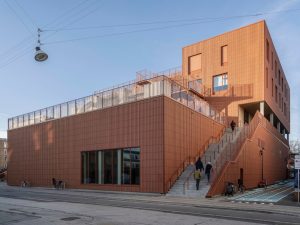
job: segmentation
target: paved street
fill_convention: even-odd
[[[229,198],[231,200],[237,201],[254,202],[275,203],[276,203],[293,193],[294,190],[293,185],[294,185],[293,181],[289,181],[285,182],[281,182],[270,186],[269,185],[267,189],[261,188],[254,189],[243,194],[234,196]]]
[[[31,188],[9,187],[2,183],[0,184],[0,224],[102,224],[117,224],[220,224],[261,224],[300,224],[299,207],[294,207],[271,205],[259,205],[225,202],[224,199],[196,199],[167,197],[155,194],[120,193],[76,190],[57,190],[42,188]]]

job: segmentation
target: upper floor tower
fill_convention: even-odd
[[[207,101],[219,109],[224,111],[228,117],[229,121],[234,120],[241,124],[249,121],[258,109],[283,135],[290,133],[290,89],[272,40],[265,21],[259,21],[259,22],[210,38],[188,46],[184,47],[182,51],[182,75],[190,81],[196,80],[204,86],[209,91],[205,93]]]

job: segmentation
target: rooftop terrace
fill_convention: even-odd
[[[109,88],[95,92],[91,95],[45,108],[21,115],[14,117],[8,119],[8,130],[15,129],[41,123],[70,116],[76,115],[106,108],[128,103],[163,95],[168,97],[196,111],[221,123],[225,123],[225,117],[223,113],[218,112],[214,109],[205,101],[201,98],[201,94],[206,90],[199,84],[189,83],[189,85],[185,85],[186,83],[182,76],[180,67],[173,69],[157,73],[153,73],[145,70],[138,72],[135,80]]]

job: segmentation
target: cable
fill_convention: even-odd
[[[144,29],[129,31],[113,33],[101,35],[89,36],[79,38],[69,39],[58,41],[49,42],[45,42],[44,45],[58,44],[62,43],[78,41],[84,40],[101,38],[106,37],[116,36],[134,33],[144,32],[148,31],[161,30],[167,29],[180,27],[193,25],[198,24],[208,23],[213,22],[224,21],[223,19],[219,19],[217,20],[205,21],[190,23],[186,23],[177,25],[173,25],[167,26],[159,27]]]
[[[21,57],[25,55],[22,53],[24,50],[24,49],[22,50],[19,49],[19,46],[23,45],[24,42],[27,42],[27,46],[30,44],[29,41],[34,38],[31,36],[29,36],[16,45],[12,47],[3,53],[2,53],[0,58],[5,55],[10,55],[16,48],[17,50],[17,51],[15,55],[7,60],[9,62],[4,64],[5,66],[8,65],[12,62],[15,61],[20,58],[20,52],[21,54]],[[68,14],[68,13],[82,5],[84,3],[89,1],[87,0],[85,0],[68,10],[66,12],[64,15]],[[81,12],[83,12],[88,8],[94,5],[97,1],[94,1],[82,10],[81,8]],[[70,21],[67,25],[66,24],[63,28],[76,22],[81,19],[81,18],[76,18],[75,22],[74,20]],[[94,10],[90,11],[82,17],[83,18],[85,17],[96,10],[95,8]],[[47,35],[49,36],[44,39],[47,39],[55,34],[50,34],[52,35]],[[49,23],[47,24],[49,25],[53,23],[53,21]],[[31,46],[29,48],[25,48],[28,49],[32,49]],[[5,67],[3,66],[2,66],[1,68]],[[11,60],[14,59],[16,60]],[[1,62],[1,58],[0,60]]]
[[[23,20],[11,6],[7,1],[8,0],[4,0],[4,1],[9,8],[13,13],[19,20],[23,25],[26,29],[27,31],[33,35],[34,35],[34,34],[24,22]]]
[[[31,22],[34,26],[34,27],[38,28],[38,26],[36,22],[34,20],[24,8],[18,1],[19,0],[14,0],[14,1],[16,4],[23,12]]]
[[[82,1],[78,4],[74,6],[71,8],[70,8],[64,12],[64,13],[57,17],[55,19],[48,23],[41,27],[45,27],[44,28],[52,24],[56,23],[57,20],[60,20],[66,16],[75,9],[77,8],[86,2],[90,1],[88,0],[84,0]]]
[[[1,53],[0,58],[2,58],[2,56],[11,54],[16,49],[20,50],[18,48],[19,46],[25,44],[23,43],[28,42],[32,40],[33,38],[33,36],[31,35],[25,38],[20,42],[17,44],[13,46],[7,50],[5,52]],[[63,16],[64,15],[67,15],[69,13],[74,9],[79,7],[82,3],[89,1],[90,0],[85,0],[80,3],[64,12]],[[56,19],[49,23],[47,24],[49,25],[53,23],[55,21],[61,17],[61,16],[57,18]]]
[[[21,51],[13,57],[9,59],[8,60],[7,62],[1,65],[0,64],[0,69],[1,69],[7,66],[13,62],[24,56],[28,54],[32,49],[31,47],[27,48],[22,50],[24,51]],[[63,27],[70,25],[71,25],[80,20],[84,18],[94,12],[98,9],[100,8],[100,6],[88,12],[80,17],[75,19],[76,20],[71,21]],[[87,7],[86,6],[84,10],[88,8],[94,4],[94,3],[99,2],[97,1],[99,0],[95,1]],[[47,39],[51,36],[52,36],[56,33],[49,35],[45,38]],[[83,1],[86,2],[88,1]],[[20,45],[19,43],[18,45]]]
[[[67,24],[60,28],[62,29],[66,28],[66,27],[75,23],[80,20],[81,20],[91,14],[97,10],[101,7],[101,5],[97,7],[92,10],[89,11],[85,14],[80,17],[76,18],[75,20],[71,21]],[[46,40],[55,35],[57,32],[55,31],[54,33],[50,34],[43,39]],[[100,2],[97,0],[93,3]],[[90,7],[91,5],[85,8],[85,9]],[[43,29],[42,30],[43,32]]]
[[[11,58],[5,63],[1,65],[0,64],[0,69],[2,69],[15,61],[22,57],[26,55],[31,51],[32,51],[32,48],[28,48],[24,50],[23,50],[22,54],[17,55]]]
[[[3,55],[4,56],[6,57],[12,53],[15,49],[18,49],[19,51],[19,47],[23,45],[24,43],[29,41],[29,40],[33,39],[32,35],[29,35],[17,44],[11,47],[7,50],[4,52],[0,54],[0,62]]]
[[[179,20],[175,20],[155,21],[151,22],[135,23],[126,24],[108,25],[102,25],[96,26],[68,28],[48,29],[44,29],[43,31],[47,32],[56,31],[58,32],[63,31],[82,30],[106,28],[122,27],[133,26],[150,25],[168,23],[186,22],[193,21],[197,21],[202,20],[200,21],[219,19],[229,19],[238,18],[251,17],[255,17],[270,14],[280,13],[284,12],[288,12],[299,11],[300,9],[292,9],[290,10],[284,10],[269,12],[264,12],[252,14],[241,15],[225,17],[213,17],[188,19]]]

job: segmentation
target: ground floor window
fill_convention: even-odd
[[[93,183],[96,184],[127,184],[140,185],[140,148],[125,148],[123,149],[104,150],[98,151],[87,151],[81,153],[82,173],[82,183],[85,184]]]

